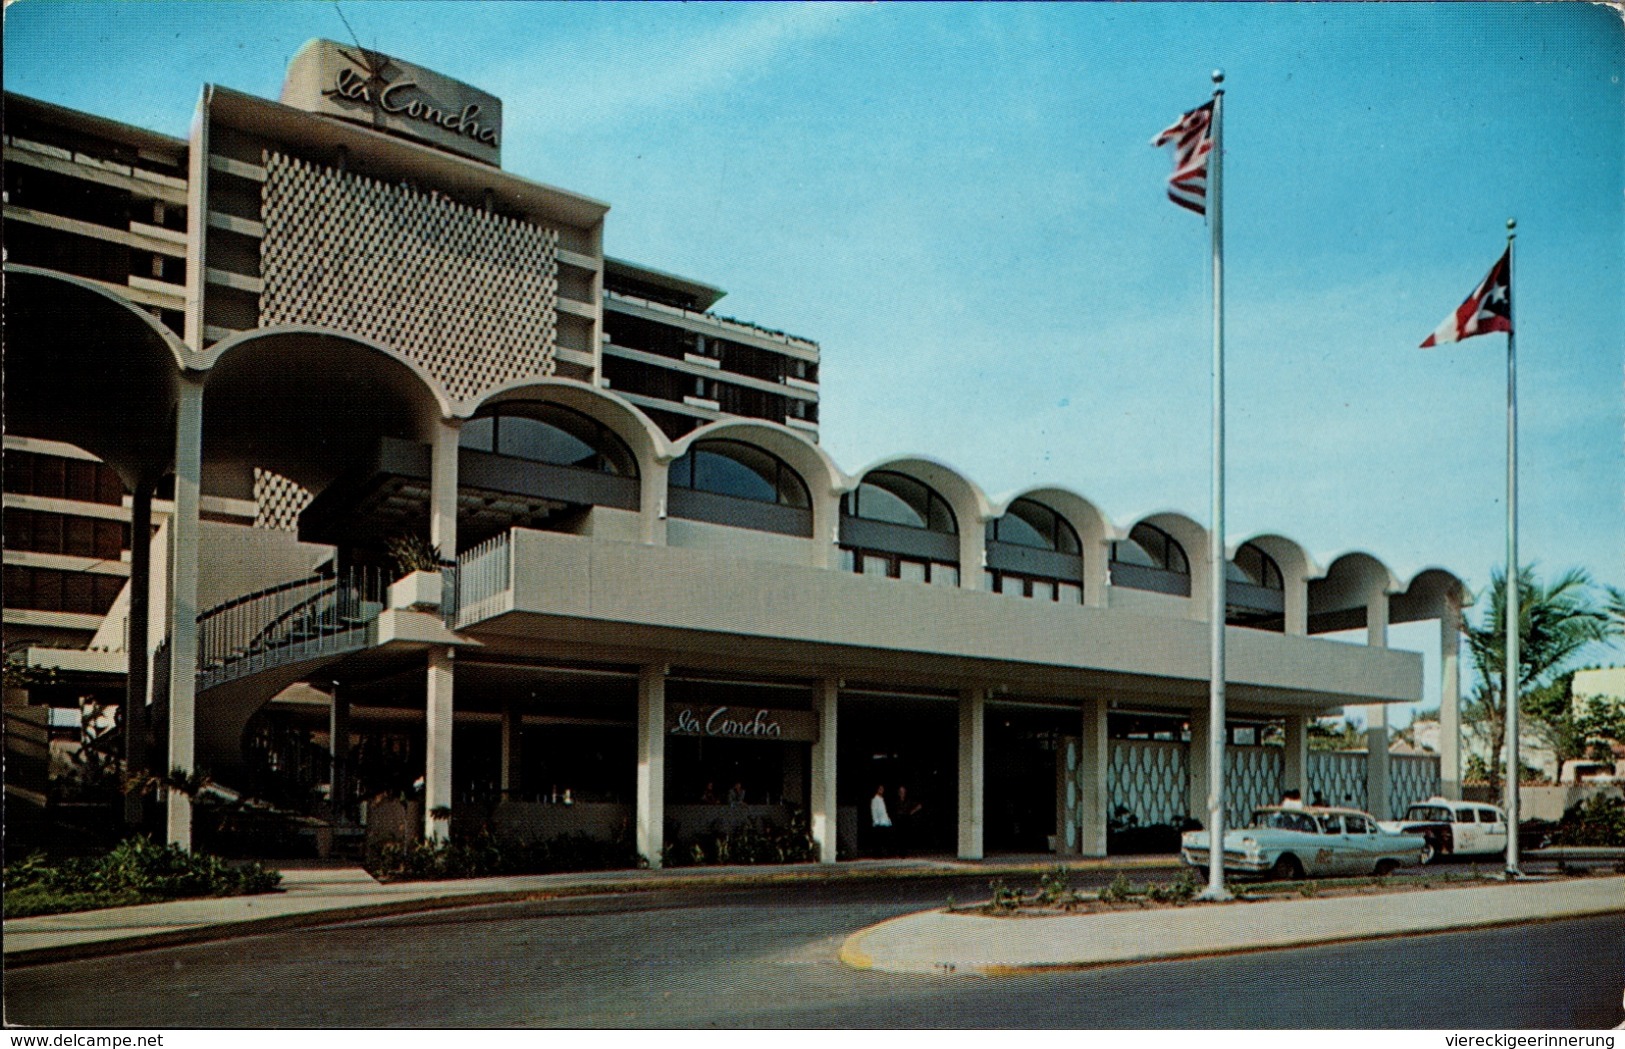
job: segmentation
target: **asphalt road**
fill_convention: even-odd
[[[1625,982],[1625,919],[1622,915],[1248,955],[989,979],[963,976],[909,977],[849,970],[834,959],[846,934],[898,913],[986,895],[986,877],[801,885],[779,890],[671,891],[482,907],[373,920],[76,962],[24,967],[5,974],[6,1021],[53,1027],[468,1027],[1203,1028],[1598,1028],[1619,1025]]]

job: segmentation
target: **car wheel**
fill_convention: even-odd
[[[1374,868],[1374,876],[1379,877],[1386,877],[1399,867],[1398,861],[1391,859],[1378,860]]]
[[[1435,847],[1431,841],[1426,841],[1421,852],[1420,863],[1425,866],[1434,862],[1438,857]]]
[[[1283,854],[1276,862],[1271,869],[1271,879],[1275,881],[1295,881],[1301,879],[1305,873],[1300,861],[1294,856],[1290,854]]]

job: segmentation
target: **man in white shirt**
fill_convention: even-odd
[[[884,784],[879,784],[871,801],[871,821],[874,853],[878,856],[890,856],[894,852],[892,837],[892,824],[886,804]]]

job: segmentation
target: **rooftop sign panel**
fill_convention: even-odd
[[[501,100],[456,80],[378,52],[319,39],[307,42],[289,64],[280,99],[287,106],[334,117],[413,140],[495,166],[500,166]]]

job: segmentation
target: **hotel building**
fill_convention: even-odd
[[[1205,811],[1207,739],[1226,733],[1231,815],[1293,787],[1378,811],[1456,784],[1455,760],[1390,759],[1379,729],[1368,757],[1311,755],[1306,726],[1324,712],[1420,700],[1422,656],[1387,648],[1390,623],[1440,621],[1445,719],[1454,719],[1461,582],[1438,568],[1403,581],[1365,552],[1318,564],[1296,540],[1264,534],[1235,545],[1228,568],[1228,724],[1207,724],[1206,531],[1177,511],[1117,522],[1079,492],[1045,486],[994,499],[949,464],[900,456],[849,473],[818,446],[819,344],[714,313],[721,289],[604,254],[607,204],[503,170],[499,99],[389,56],[314,40],[292,60],[279,102],[206,85],[186,141],[7,94],[5,149],[6,270],[5,621],[8,651],[84,693],[122,699],[125,754],[136,767],[204,769],[222,786],[282,800],[319,794],[332,821],[354,820],[364,799],[420,792],[424,834],[444,838],[478,818],[515,835],[626,834],[647,861],[704,829],[805,814],[822,861],[865,849],[868,800],[881,783],[922,803],[915,846],[975,859],[990,851],[1104,855],[1111,827],[1178,824]],[[191,802],[172,791],[160,813],[169,840],[191,842]],[[60,696],[61,685],[7,691],[8,710]],[[405,536],[423,547],[415,573],[389,555]],[[1319,636],[1361,629],[1364,645]]]

